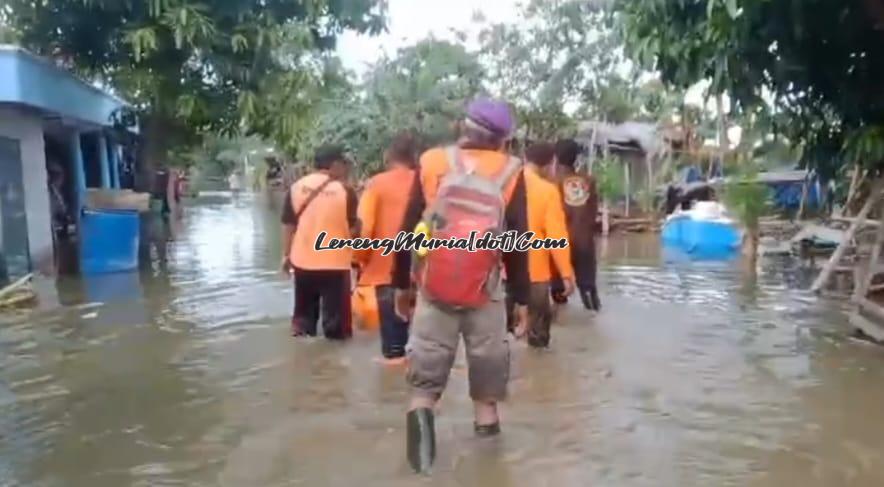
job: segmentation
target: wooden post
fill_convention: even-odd
[[[849,187],[848,194],[842,209],[842,216],[850,216],[850,207],[854,199],[859,192],[859,189],[863,182],[867,173],[857,164],[855,164],[853,174],[851,178],[851,183]]]
[[[653,158],[653,154],[647,152],[645,156],[645,161],[648,174],[648,197],[649,201],[653,202],[654,190],[654,181]],[[653,204],[650,205],[653,206]]]
[[[808,171],[803,182],[802,187],[802,192],[800,200],[798,212],[796,218],[799,220],[803,219],[805,211],[806,204],[806,200],[808,195],[808,190],[809,176],[810,172]]]
[[[826,285],[832,273],[842,258],[848,247],[853,240],[857,231],[862,225],[865,220],[872,209],[881,197],[882,182],[879,180],[875,185],[869,197],[855,220],[851,225],[842,240],[829,260],[825,265],[811,287],[811,291],[817,293]]]
[[[859,273],[860,280],[855,280],[853,298],[856,303],[861,298],[865,298],[873,281],[879,262],[884,244],[884,210],[879,214],[879,223],[876,234],[876,239],[868,263],[865,267],[865,274]],[[856,270],[862,270],[862,263],[857,263]]]
[[[609,206],[606,198],[602,204],[602,236],[609,236],[610,227],[610,223],[609,214],[610,216]]]
[[[598,130],[597,126],[592,132],[590,143],[589,154],[588,169],[588,173],[593,174],[596,151],[596,141]]]
[[[631,195],[630,180],[630,164],[628,160],[624,160],[624,165],[625,191],[625,216],[628,218],[630,215],[630,199]]]

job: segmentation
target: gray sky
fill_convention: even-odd
[[[415,43],[432,35],[442,39],[454,40],[455,36],[453,31],[464,31],[467,35],[467,48],[474,49],[478,48],[476,36],[482,27],[472,21],[475,12],[481,12],[488,22],[517,23],[522,20],[519,16],[520,0],[486,0],[479,2],[472,0],[388,0],[388,32],[376,37],[357,35],[351,32],[346,32],[339,38],[337,50],[345,66],[359,74],[363,74],[367,65],[375,61],[385,52],[392,55],[398,49]],[[703,95],[705,84],[699,83],[686,92],[685,102],[703,107]],[[706,110],[714,111],[714,101],[710,100]],[[730,138],[739,140],[739,133],[733,133]],[[726,97],[726,111],[729,111],[729,101]]]
[[[512,22],[518,19],[518,0],[486,0],[479,2],[472,0],[389,0],[388,33],[375,37],[361,36],[348,32],[339,38],[338,51],[345,66],[361,74],[365,71],[365,65],[378,59],[382,51],[392,54],[399,48],[413,44],[431,35],[439,38],[453,40],[452,30],[459,30],[468,33],[468,47],[475,48],[475,36],[481,28],[471,21],[474,12],[479,11],[491,22]]]

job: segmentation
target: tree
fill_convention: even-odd
[[[632,92],[624,90],[636,85],[631,82],[636,74],[623,56],[622,44],[608,10],[593,2],[582,0],[547,1],[531,0],[523,9],[521,17],[531,20],[517,24],[491,24],[481,32],[483,60],[489,69],[490,88],[515,105],[528,137],[548,138],[567,128],[570,121],[565,112],[579,113],[587,117],[605,118],[609,115],[625,119],[633,114]]]
[[[821,0],[794,2],[755,0],[690,0],[671,2],[616,0],[617,9],[624,24],[627,41],[637,57],[661,73],[663,80],[677,86],[686,87],[701,79],[711,79],[713,93],[727,92],[738,107],[763,105],[765,92],[772,94],[774,107],[789,121],[782,127],[788,138],[803,145],[803,162],[826,176],[832,176],[844,165],[850,163],[845,146],[874,127],[884,124],[884,56],[884,31],[874,2],[865,1]],[[878,168],[884,161],[873,153],[862,153],[861,157],[867,165]]]
[[[344,28],[373,33],[383,28],[385,4],[384,0],[314,0],[301,2],[277,0],[205,0],[198,3],[185,0],[6,0],[7,21],[21,33],[21,44],[108,86],[133,104],[142,136],[144,168],[164,163],[169,148],[197,143],[202,134],[216,132],[230,134],[255,130],[278,139],[295,136],[304,126],[301,116],[308,103],[299,93],[310,93],[317,83],[311,54],[333,47],[335,38]],[[282,114],[279,107],[294,110]]]
[[[482,91],[483,70],[476,57],[461,45],[431,38],[400,50],[391,58],[384,57],[370,69],[364,81],[354,88],[343,85],[329,93],[316,110],[316,121],[312,139],[312,145],[324,142],[337,141],[348,146],[360,164],[360,171],[368,173],[380,167],[382,153],[386,145],[398,131],[410,130],[419,134],[424,147],[449,141],[453,138],[452,123],[462,116],[466,103]]]

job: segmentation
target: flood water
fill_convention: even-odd
[[[380,353],[376,336],[360,334],[348,344],[289,338],[292,287],[275,271],[280,257],[278,219],[263,200],[244,198],[235,202],[219,199],[191,205],[165,251],[167,265],[141,275],[113,276],[99,281],[59,283],[62,307],[2,318],[0,322],[0,486],[394,486],[417,485],[505,487],[514,486],[884,486],[884,350],[849,340],[843,305],[806,295],[807,275],[794,263],[766,261],[755,279],[735,263],[693,263],[661,257],[655,235],[613,238],[603,244],[602,313],[591,316],[573,304],[554,328],[551,351],[538,352],[515,346],[511,401],[503,408],[503,435],[493,440],[474,439],[463,358],[459,359],[436,421],[439,449],[434,475],[426,480],[411,474],[404,459],[404,408],[408,396],[401,369],[384,368],[372,361]]]

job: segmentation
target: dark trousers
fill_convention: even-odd
[[[321,313],[323,331],[326,338],[342,340],[352,337],[350,283],[351,276],[349,270],[309,270],[294,268],[294,288],[295,300],[292,327],[294,335],[303,335],[316,336]]]
[[[405,348],[408,341],[409,333],[409,323],[399,318],[395,311],[395,287],[391,286],[378,286],[376,289],[376,294],[380,318],[380,332],[382,353],[384,357],[389,359],[396,358],[400,358],[405,356]]]
[[[547,282],[531,284],[528,306],[528,321],[527,340],[530,346],[538,348],[548,347],[551,335],[552,310],[550,300],[550,286]],[[506,300],[507,310],[507,327],[510,332],[514,332],[515,324],[515,303],[508,293]]]
[[[593,310],[599,310],[601,306],[596,284],[597,276],[597,262],[594,241],[585,246],[571,246],[571,258],[576,276],[576,284],[579,296],[586,309]],[[560,278],[555,277],[551,282],[552,300],[558,304],[566,304],[568,299],[562,295],[564,288]]]

